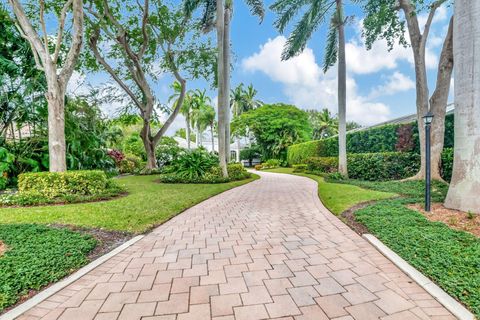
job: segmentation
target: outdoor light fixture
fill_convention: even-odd
[[[431,124],[433,120],[434,115],[429,111],[423,118],[425,126],[425,162],[426,160],[425,167],[425,211],[430,213],[431,207],[431,199],[430,195],[431,191],[431,153],[430,140]]]

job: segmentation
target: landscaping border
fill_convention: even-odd
[[[62,280],[45,289],[26,301],[2,315],[0,315],[0,320],[13,320],[38,304],[77,280],[86,274],[116,255],[134,244],[143,238],[145,235],[138,235],[109,252],[93,261]]]
[[[366,240],[388,259],[411,278],[420,286],[435,298],[440,303],[455,316],[461,320],[475,320],[475,316],[460,303],[416,269],[398,255],[384,244],[372,234],[363,234],[362,237]]]

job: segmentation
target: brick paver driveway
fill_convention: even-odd
[[[261,172],[262,179],[219,195],[192,208],[156,229],[134,245],[23,315],[21,319],[147,319],[151,320],[220,319],[340,319],[400,319],[404,320],[425,319],[455,319],[448,311],[368,243],[326,210],[318,199],[316,182],[302,177]]]

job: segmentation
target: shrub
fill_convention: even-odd
[[[348,165],[348,174],[350,178],[371,181],[399,180],[407,178],[417,173],[420,168],[420,157],[417,153],[395,152],[385,152],[383,153],[353,154],[349,155],[347,159]]]
[[[228,164],[227,169],[229,174],[229,178],[224,178],[222,172],[221,168],[217,165],[210,168],[210,170],[201,176],[191,177],[185,177],[175,173],[162,174],[160,180],[161,182],[166,183],[200,183],[204,184],[217,183],[222,183],[246,179],[251,177],[251,174],[246,171],[244,167],[240,164]]]
[[[103,171],[95,170],[90,171],[78,171],[56,172],[24,173],[19,176],[18,187],[20,193],[27,192],[34,192],[42,194],[48,198],[53,198],[70,194],[81,195],[94,195],[104,192],[108,185],[108,180],[105,173]]]
[[[270,159],[263,163],[262,162],[263,169],[271,169],[279,167],[281,163],[281,160],[275,159]]]
[[[297,164],[299,165],[294,165],[292,166],[293,170],[294,173],[298,173],[305,172],[307,168],[307,165],[305,164]]]
[[[108,154],[115,162],[117,164],[124,159],[125,159],[125,156],[122,151],[114,149],[108,151]]]
[[[306,162],[307,170],[313,172],[329,173],[336,172],[338,167],[338,159],[335,157],[311,157],[306,160]]]
[[[254,159],[261,158],[261,151],[258,145],[253,145],[240,151],[240,159],[243,160],[247,160],[249,163],[250,168]]]
[[[396,152],[396,151],[420,153],[419,144],[418,128],[416,122],[406,124],[393,124],[375,127],[368,129],[347,133],[347,154],[367,153]],[[338,137],[333,137],[329,138],[292,145],[288,147],[287,156],[287,160],[289,165],[305,163],[306,159],[313,157],[334,157],[338,156]],[[452,148],[454,140],[454,120],[452,115],[446,115],[445,122],[445,148]]]
[[[304,163],[307,158],[319,156],[320,152],[321,142],[323,140],[317,140],[315,141],[311,141],[298,144],[290,146],[287,151],[287,162],[291,165],[300,164]]]
[[[347,158],[349,178],[363,180],[374,181],[397,180],[407,178],[414,175],[419,169],[420,161],[420,156],[415,153],[393,152],[386,152],[382,153],[349,154]],[[307,170],[310,171],[325,173],[332,173],[337,172],[338,164],[338,157],[314,157],[307,159]]]
[[[166,173],[173,173],[178,176],[186,180],[193,180],[198,179],[204,176],[214,166],[218,163],[218,157],[215,155],[206,151],[207,150],[199,148],[194,150],[187,150],[182,153],[178,158],[170,167],[166,169]]]
[[[10,179],[9,175],[13,169],[14,162],[15,158],[15,156],[9,152],[6,148],[0,147],[0,190],[2,190],[6,188],[9,183],[11,178]]]
[[[255,166],[255,170],[259,171],[263,169],[263,165],[262,164],[258,164],[256,165]]]

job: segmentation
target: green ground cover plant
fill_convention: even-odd
[[[16,224],[4,225],[0,224],[0,240],[7,246],[7,250],[0,258],[0,312],[17,301],[22,297],[28,294],[30,290],[38,290],[52,282],[57,281],[89,262],[87,254],[96,247],[97,241],[91,236],[68,230],[32,224]]]
[[[0,208],[0,224],[15,223],[38,223],[43,224],[58,223],[86,227],[103,228],[107,230],[114,230],[132,232],[144,232],[180,213],[186,209],[212,196],[235,187],[248,183],[257,178],[257,175],[245,180],[226,183],[201,185],[195,184],[170,184],[158,183],[159,175],[149,175],[145,176],[130,176],[118,179],[118,183],[123,186],[127,192],[126,196],[104,201],[63,205],[16,208]]]

